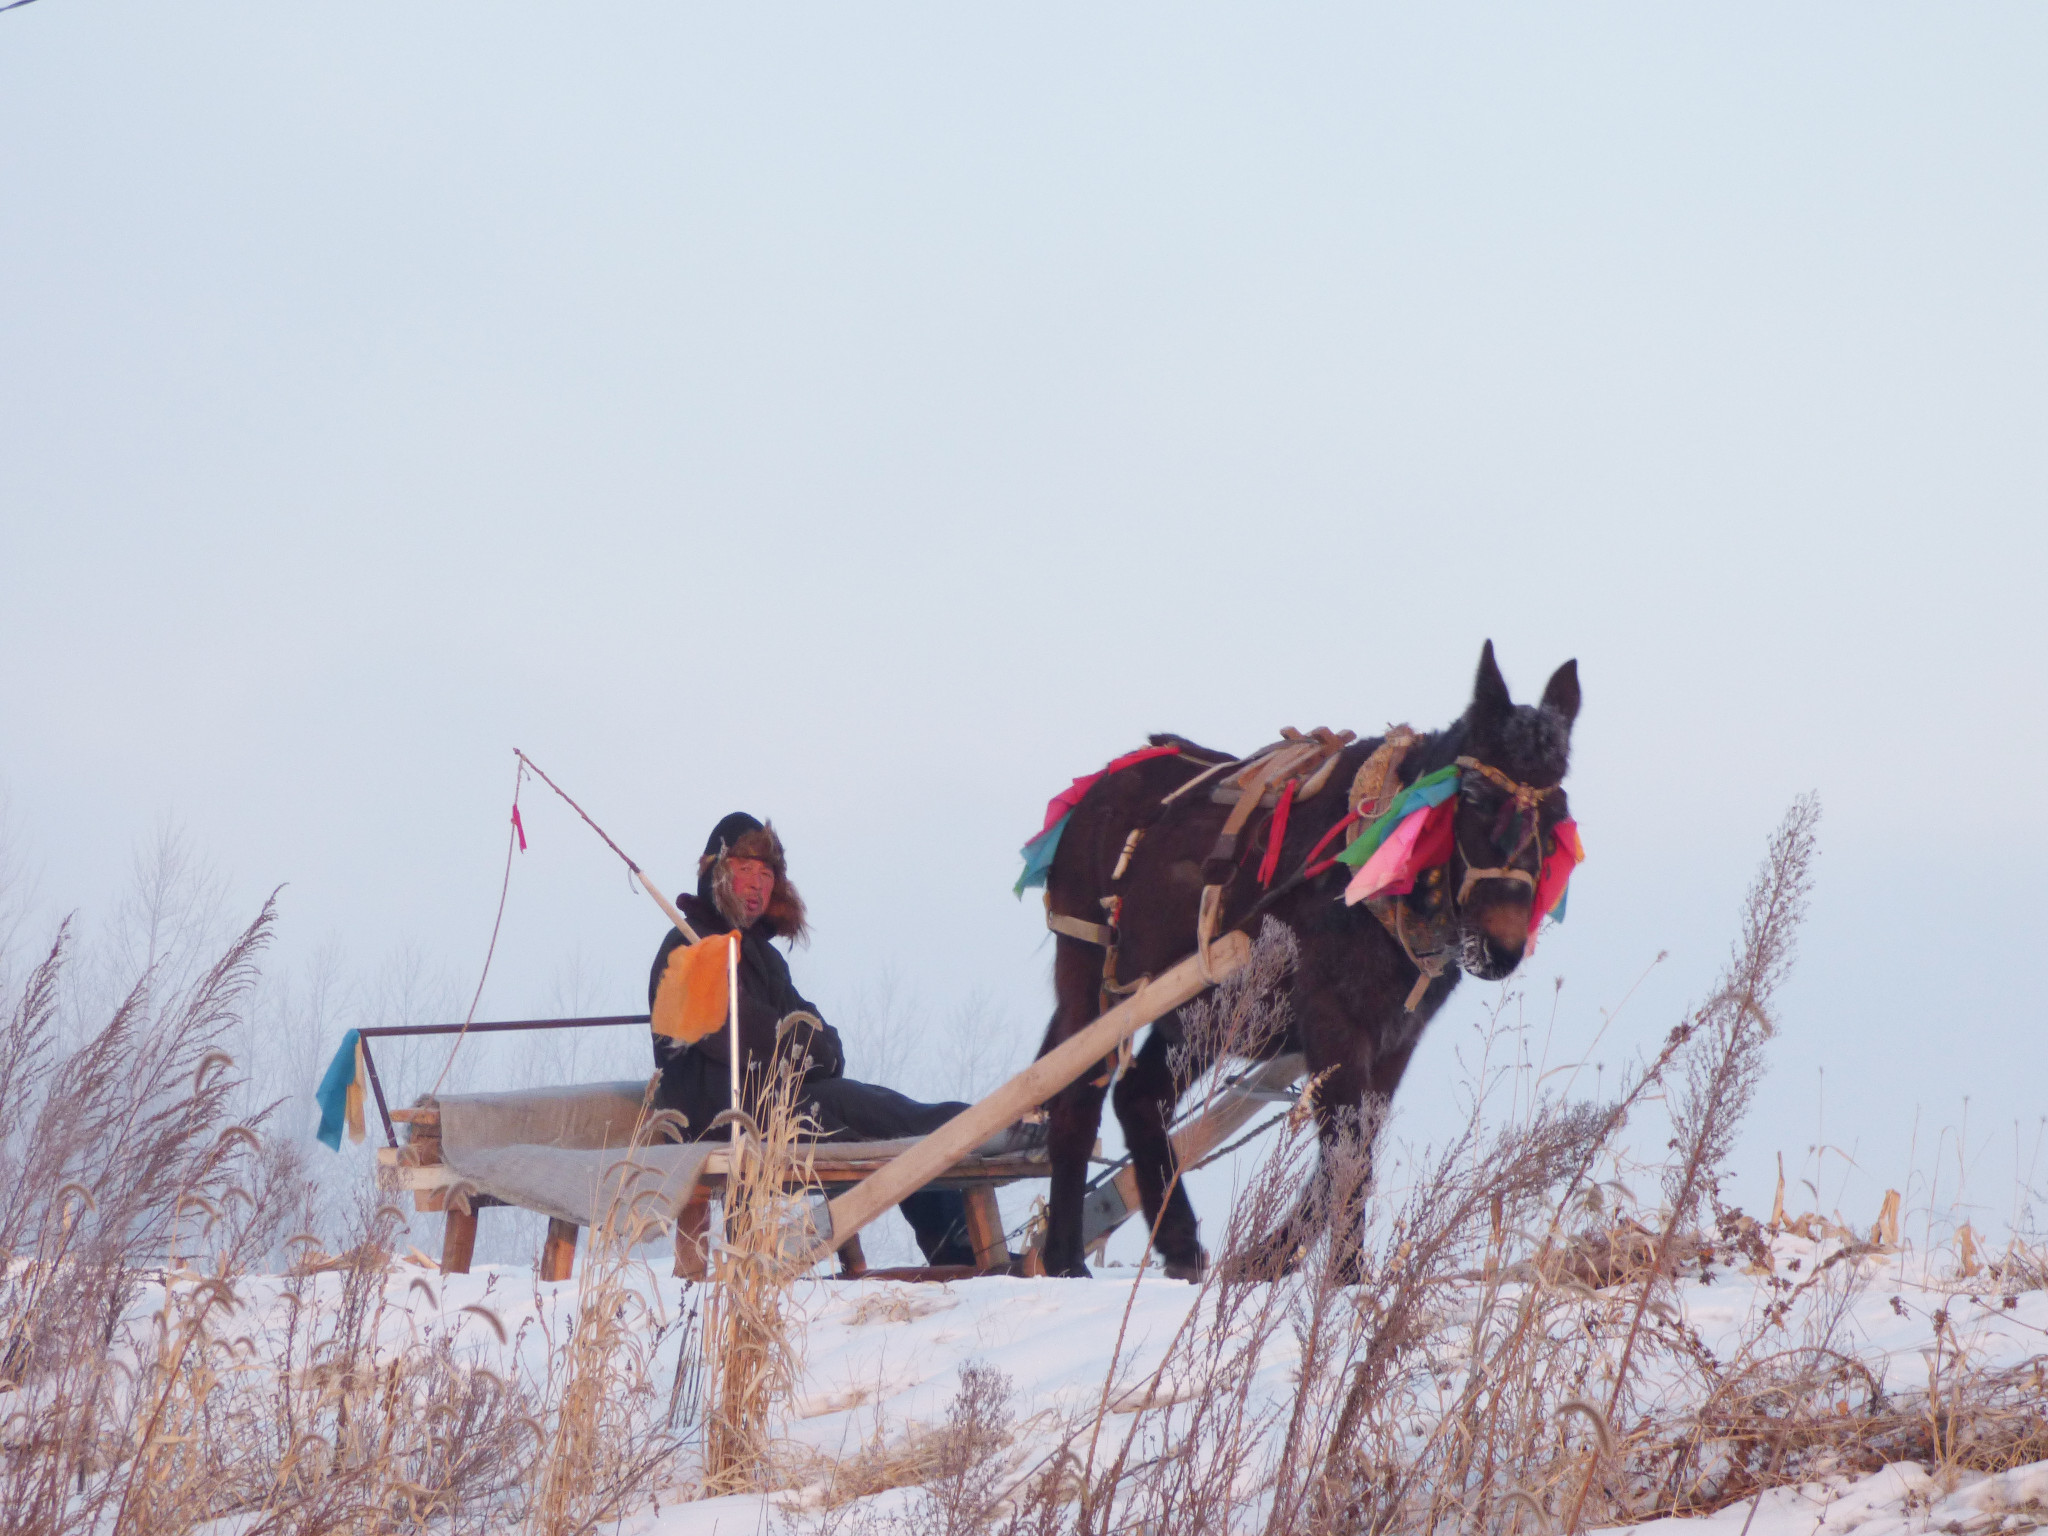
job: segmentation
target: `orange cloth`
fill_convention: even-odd
[[[726,1025],[729,1013],[728,982],[730,947],[740,942],[740,934],[710,935],[696,944],[673,949],[659,982],[653,1006],[651,1027],[654,1033],[693,1044]]]

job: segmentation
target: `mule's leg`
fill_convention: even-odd
[[[1044,1257],[1046,1274],[1058,1277],[1087,1278],[1090,1273],[1083,1260],[1082,1213],[1089,1159],[1097,1139],[1106,1089],[1085,1079],[1062,1090],[1048,1105],[1048,1149],[1050,1176]]]
[[[1047,1275],[1084,1278],[1090,1274],[1083,1261],[1082,1209],[1089,1159],[1098,1135],[1106,1086],[1092,1081],[1099,1075],[1092,1070],[1048,1100],[1048,1155],[1051,1173],[1043,1257]],[[1056,941],[1054,972],[1056,1007],[1040,1055],[1091,1023],[1099,1011],[1100,949],[1061,935]]]
[[[1319,1153],[1317,1186],[1334,1249],[1331,1259],[1339,1284],[1360,1284],[1364,1278],[1364,1224],[1373,1176],[1373,1161],[1377,1131],[1414,1050],[1417,1037],[1409,1035],[1368,1056],[1361,1067],[1341,1068],[1325,1082],[1330,1091],[1318,1100]]]
[[[1293,1270],[1299,1255],[1328,1224],[1333,1241],[1346,1245],[1335,1257],[1342,1283],[1356,1283],[1362,1266],[1364,1197],[1370,1186],[1371,1141],[1379,1116],[1373,1105],[1384,1105],[1399,1081],[1419,1035],[1419,1028],[1382,1043],[1382,1031],[1355,1022],[1350,1001],[1336,988],[1297,989],[1294,1001],[1317,1107],[1319,1156],[1309,1184],[1286,1218],[1232,1266],[1244,1278],[1272,1278]]]
[[[1367,1201],[1371,1192],[1377,1131],[1420,1037],[1412,1034],[1385,1047],[1374,1057],[1368,1072],[1365,1093],[1341,1106],[1333,1097],[1319,1117],[1325,1183],[1338,1207],[1331,1211],[1332,1240],[1345,1245],[1335,1256],[1340,1283],[1357,1284],[1364,1279],[1364,1229]],[[1356,1167],[1341,1168],[1340,1159],[1356,1158]]]
[[[1173,1056],[1181,1045],[1180,1030],[1155,1026],[1114,1090],[1114,1104],[1130,1155],[1148,1226],[1169,1278],[1200,1280],[1208,1260],[1199,1242],[1198,1223],[1183,1182],[1176,1178],[1177,1162],[1170,1139],[1171,1118],[1181,1090],[1175,1080]],[[1193,1078],[1206,1063],[1185,1063],[1182,1076]]]

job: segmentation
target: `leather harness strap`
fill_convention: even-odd
[[[1284,744],[1252,762],[1232,780],[1241,793],[1203,866],[1204,884],[1198,909],[1196,949],[1204,979],[1213,981],[1208,952],[1218,930],[1224,890],[1236,871],[1238,839],[1269,786],[1275,786],[1313,767],[1318,783],[1327,776],[1324,771],[1354,738],[1352,732],[1335,732],[1323,726],[1306,735],[1290,728],[1283,730]]]
[[[1512,797],[1520,810],[1527,811],[1536,809],[1545,798],[1556,791],[1556,786],[1541,788],[1519,783],[1492,766],[1470,756],[1459,756],[1454,761],[1459,768],[1476,773]]]
[[[1366,904],[1401,947],[1404,953],[1418,971],[1418,976],[1404,1003],[1404,1012],[1413,1012],[1418,1007],[1430,984],[1447,969],[1450,951],[1449,945],[1417,955],[1406,931],[1406,903],[1398,898],[1386,900],[1373,900]]]
[[[1475,773],[1510,796],[1518,811],[1532,815],[1555,788],[1539,788],[1517,782],[1492,766],[1470,756],[1460,756],[1455,761],[1459,769]],[[1471,867],[1469,863],[1456,899],[1461,907],[1477,881],[1489,879],[1519,881],[1528,887],[1533,895],[1537,879],[1533,872],[1510,865],[1495,867]],[[1510,859],[1518,857],[1527,843],[1527,833],[1510,855]]]
[[[1262,749],[1248,758],[1231,760],[1211,765],[1202,772],[1163,797],[1161,807],[1170,806],[1173,802],[1222,773],[1235,768],[1241,768],[1256,761],[1285,743],[1278,743],[1273,746]]]
[[[1492,879],[1518,881],[1529,887],[1533,897],[1536,878],[1531,872],[1511,866],[1487,868],[1477,868],[1468,866],[1457,896],[1457,904],[1462,906],[1476,883],[1481,880]]]
[[[1227,883],[1236,863],[1238,838],[1268,791],[1313,769],[1311,780],[1319,784],[1328,777],[1325,771],[1353,738],[1353,733],[1319,728],[1308,735],[1291,729],[1283,731],[1285,742],[1254,759],[1229,781],[1240,793],[1203,867],[1207,885]]]
[[[1116,940],[1115,931],[1107,925],[1067,916],[1048,910],[1046,916],[1047,927],[1050,931],[1105,948],[1113,947]]]

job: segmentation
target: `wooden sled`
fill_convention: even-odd
[[[1111,1055],[1140,1029],[1214,986],[1248,962],[1252,944],[1246,935],[1232,931],[1145,984],[1004,1084],[910,1148],[886,1160],[834,1158],[821,1146],[812,1160],[812,1177],[834,1193],[809,1258],[815,1264],[837,1255],[842,1276],[867,1273],[858,1242],[860,1230],[908,1195],[928,1186],[960,1188],[966,1197],[977,1274],[1008,1270],[1009,1252],[993,1192],[1003,1184],[1050,1174],[1041,1159],[982,1159],[972,1152]],[[438,1111],[388,1109],[367,1046],[372,1035],[452,1033],[457,1026],[413,1026],[363,1031],[365,1064],[390,1145],[379,1152],[379,1181],[394,1191],[412,1192],[417,1210],[445,1212],[442,1269],[466,1273],[473,1253],[478,1209],[503,1202],[479,1195],[451,1205],[448,1192],[459,1182],[441,1160]],[[1299,1058],[1283,1058],[1248,1071],[1173,1134],[1183,1167],[1195,1167],[1300,1073]],[[701,1279],[708,1271],[709,1206],[723,1190],[727,1154],[712,1152],[676,1222],[676,1273]],[[1098,1249],[1138,1204],[1134,1175],[1126,1164],[1111,1169],[1092,1183],[1083,1240]],[[552,1215],[540,1265],[541,1279],[567,1279],[573,1271],[578,1224]],[[510,1025],[469,1025],[470,1032],[551,1027],[571,1021],[521,1021]],[[607,1024],[646,1023],[644,1014],[589,1022]],[[400,1147],[395,1124],[406,1123],[409,1140]]]
[[[391,1120],[407,1129],[403,1143],[378,1150],[379,1181],[385,1189],[412,1194],[416,1211],[444,1213],[442,1272],[468,1273],[481,1209],[510,1203],[488,1193],[467,1191],[455,1202],[450,1197],[463,1181],[442,1157],[440,1108],[430,1105],[389,1111]],[[961,1190],[965,1201],[969,1239],[975,1251],[974,1265],[876,1272],[890,1278],[958,1278],[979,1273],[1005,1273],[1012,1263],[994,1190],[1019,1180],[1046,1177],[1049,1170],[1042,1157],[968,1157],[930,1182],[930,1187]],[[712,1206],[722,1203],[730,1166],[730,1153],[710,1151],[676,1222],[674,1274],[699,1281],[708,1277]],[[807,1186],[838,1192],[857,1186],[890,1162],[889,1157],[834,1155],[828,1142],[811,1148]],[[581,1224],[551,1215],[538,1269],[541,1280],[571,1279]],[[869,1274],[857,1233],[836,1246],[840,1277],[855,1278]]]

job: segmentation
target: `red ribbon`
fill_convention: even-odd
[[[1261,887],[1269,886],[1277,870],[1290,811],[1299,781],[1290,777],[1281,791],[1270,825],[1267,847],[1259,869],[1258,877]]]
[[[1118,757],[1097,772],[1074,779],[1069,787],[1049,802],[1039,837],[1049,830],[1064,816],[1070,813],[1093,785],[1106,776],[1158,757],[1178,754],[1182,749],[1176,745],[1143,748]]]
[[[511,820],[517,836],[518,846],[521,852],[526,851],[527,843],[517,801],[515,800],[511,813]]]

